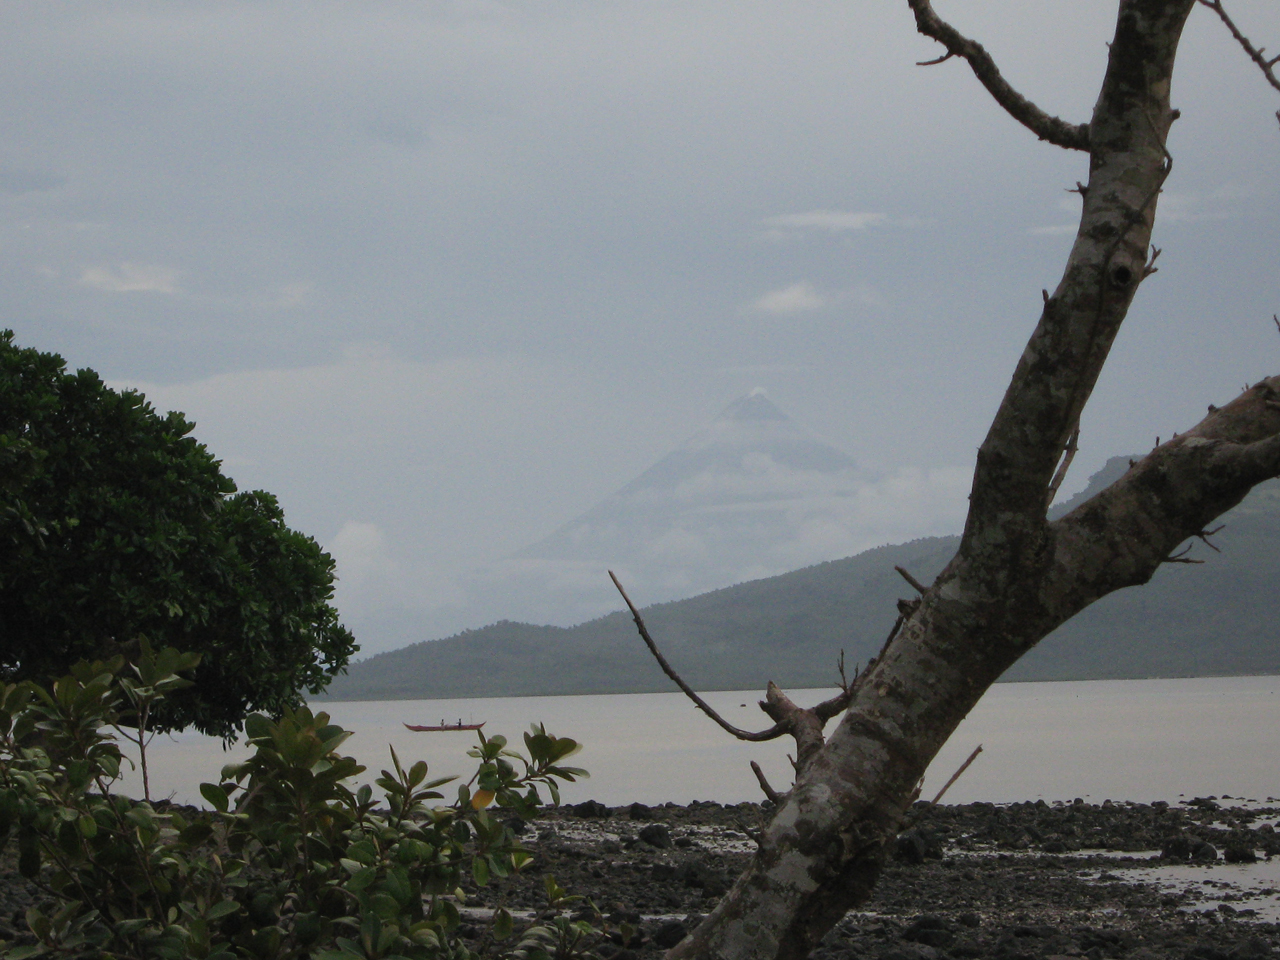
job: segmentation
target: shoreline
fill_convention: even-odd
[[[1198,798],[1178,804],[1027,802],[1008,804],[918,805],[871,900],[842,920],[813,955],[818,960],[977,960],[1034,960],[1038,958],[1240,960],[1268,957],[1280,946],[1280,802],[1234,807],[1230,798]],[[487,913],[500,904],[520,914],[540,908],[545,876],[593,902],[614,931],[624,922],[638,930],[631,943],[602,943],[599,954],[609,960],[657,957],[711,910],[747,864],[769,810],[753,802],[725,805],[710,801],[679,805],[610,807],[589,801],[545,811],[532,823],[512,822],[535,859],[521,877],[465,889],[464,918],[478,936]],[[23,939],[22,913],[36,892],[17,873],[13,844],[0,857],[0,939]]]

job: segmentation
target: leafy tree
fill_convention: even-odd
[[[77,660],[136,652],[138,637],[202,654],[194,685],[170,698],[150,721],[154,730],[193,728],[230,738],[246,715],[255,710],[273,714],[300,703],[304,691],[319,692],[357,649],[331,604],[335,563],[311,538],[288,528],[276,498],[262,491],[239,492],[210,452],[189,435],[194,426],[176,411],[160,416],[137,391],[112,391],[92,370],[68,371],[62,357],[14,345],[12,331],[0,333],[0,637],[0,677],[41,679],[63,673]]]

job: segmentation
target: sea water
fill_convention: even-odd
[[[928,771],[922,796],[930,799],[979,743],[984,750],[946,796],[948,802],[1086,799],[1091,802],[1169,800],[1211,795],[1263,800],[1280,794],[1280,676],[1146,680],[995,684],[955,733]],[[763,798],[748,763],[756,759],[775,788],[783,791],[791,782],[791,738],[751,744],[731,738],[680,693],[443,700],[330,702],[312,704],[354,734],[342,748],[369,768],[360,780],[368,783],[390,764],[390,745],[405,765],[425,758],[433,776],[470,775],[475,766],[465,752],[477,742],[475,732],[410,732],[403,724],[484,723],[485,735],[504,734],[515,748],[531,723],[544,723],[548,732],[580,741],[582,752],[565,763],[588,768],[591,778],[563,786],[565,802],[594,799],[610,805],[708,800],[730,803]],[[183,733],[156,737],[148,751],[152,797],[199,803],[199,782],[216,780],[222,765],[248,756],[242,744],[225,751],[218,739]],[[707,693],[704,698],[731,724],[754,731],[771,725],[757,705],[761,691]],[[833,690],[789,691],[796,703],[811,705],[834,694]],[[136,771],[126,774],[124,791],[140,797],[142,779]]]

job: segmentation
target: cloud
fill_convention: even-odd
[[[335,598],[345,615],[355,614],[357,619],[377,610],[422,611],[461,603],[465,596],[454,578],[424,564],[407,565],[393,557],[393,549],[381,527],[374,523],[348,520],[327,547],[337,563],[338,583]]]
[[[1247,198],[1250,192],[1236,185],[1228,184],[1206,193],[1183,193],[1163,192],[1158,202],[1157,223],[1172,224],[1231,219],[1237,212],[1235,201]]]
[[[1075,233],[1078,229],[1078,224],[1061,224],[1031,228],[1026,231],[1031,235],[1063,235]]]
[[[296,282],[282,285],[277,288],[277,295],[276,304],[283,308],[292,308],[306,305],[310,301],[314,291],[311,284],[303,282]]]
[[[178,271],[164,266],[124,262],[114,269],[104,266],[89,267],[83,271],[79,283],[103,292],[116,293],[149,292],[171,294],[179,292]]]
[[[818,293],[812,284],[806,280],[787,287],[766,293],[751,304],[749,310],[776,315],[790,315],[819,309],[827,305],[828,300]]]
[[[832,210],[815,210],[802,213],[778,215],[765,218],[760,222],[769,227],[796,230],[816,229],[834,233],[855,230],[862,230],[872,226],[882,225],[888,222],[888,216],[881,213]]]
[[[55,190],[65,185],[67,181],[66,177],[49,171],[28,169],[2,168],[0,172],[0,194],[17,195]]]

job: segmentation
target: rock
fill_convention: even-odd
[[[1228,843],[1224,850],[1224,859],[1229,863],[1254,863],[1258,859],[1256,853],[1251,844],[1237,843]]]
[[[661,823],[652,823],[641,829],[638,835],[642,842],[659,849],[666,849],[672,847],[672,839],[668,827]]]
[[[628,814],[631,820],[649,821],[653,820],[655,816],[653,809],[649,806],[638,802],[631,804],[628,810]]]
[[[879,960],[939,960],[940,955],[937,949],[924,944],[907,943],[898,945],[881,954]]]
[[[1205,862],[1218,860],[1218,852],[1216,847],[1206,841],[1198,841],[1193,845],[1191,856],[1192,860]]]
[[[651,875],[655,882],[664,882],[676,879],[679,872],[673,864],[661,862],[654,864],[651,870]]]
[[[898,860],[915,865],[921,864],[927,859],[941,859],[943,855],[943,845],[941,836],[925,827],[917,827],[903,833],[898,837],[894,855]]]
[[[1228,960],[1258,960],[1269,957],[1272,951],[1268,943],[1260,938],[1254,937],[1238,945],[1228,953]]]
[[[912,830],[898,836],[895,851],[895,857],[900,861],[915,865],[925,863],[927,846],[923,838],[916,831]]]
[[[580,818],[587,819],[603,819],[609,817],[609,809],[603,804],[594,800],[588,800],[572,806],[573,813]]]
[[[652,942],[662,949],[671,949],[688,935],[688,931],[683,922],[672,920],[664,923],[655,931],[652,937]]]
[[[955,940],[955,936],[949,925],[943,918],[933,915],[922,915],[910,924],[902,933],[902,939],[940,949],[944,949],[950,946]]]
[[[1174,836],[1165,840],[1161,850],[1161,857],[1167,859],[1186,860],[1190,858],[1196,841],[1186,836]]]
[[[1206,944],[1199,944],[1192,947],[1185,955],[1185,960],[1229,960],[1228,954],[1214,946]]]
[[[1012,928],[1012,932],[1015,937],[1028,937],[1042,939],[1046,939],[1054,936],[1057,932],[1055,927],[1048,925],[1019,925]]]

